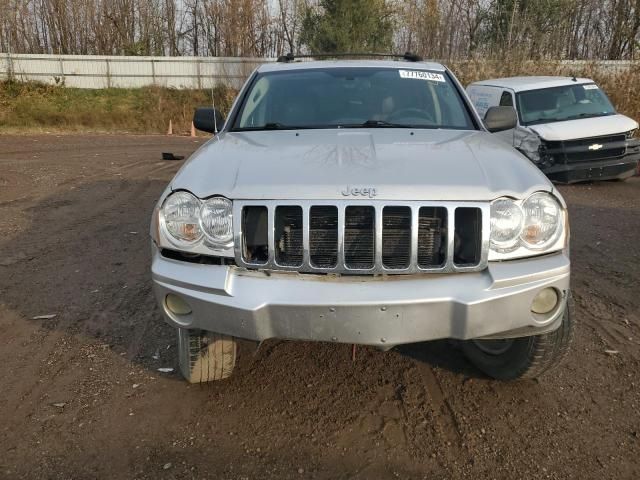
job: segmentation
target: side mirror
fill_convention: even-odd
[[[200,107],[195,110],[193,119],[194,127],[198,130],[214,134],[222,128],[225,120],[221,113],[215,109],[210,107]]]
[[[484,122],[487,129],[491,133],[512,129],[517,126],[517,114],[514,108],[509,106],[495,106],[488,109],[485,115]]]

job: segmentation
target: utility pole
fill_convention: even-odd
[[[7,36],[7,80],[11,82],[14,78],[14,73],[12,53],[11,44],[12,38],[10,32]],[[6,7],[7,11],[7,16],[9,8],[7,3]]]

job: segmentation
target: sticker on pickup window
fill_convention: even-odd
[[[600,88],[597,85],[593,84],[587,84],[582,87],[586,90],[594,90]]]
[[[401,78],[408,79],[415,79],[420,80],[441,82],[445,82],[444,74],[430,72],[426,71],[410,70],[399,70],[399,74]]]

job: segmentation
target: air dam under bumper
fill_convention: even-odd
[[[275,338],[353,343],[390,347],[396,345],[445,338],[468,339],[533,335],[552,331],[560,325],[569,288],[570,262],[565,254],[561,253],[530,259],[490,264],[488,269],[475,273],[402,275],[382,277],[336,277],[306,274],[254,272],[228,266],[204,265],[167,259],[154,247],[152,270],[155,295],[167,321],[177,327],[207,330],[258,341]],[[546,286],[556,288],[562,299],[554,311],[543,317],[531,313],[531,303],[537,293]],[[177,316],[167,310],[165,299],[169,292],[180,296],[191,306],[192,314]]]
[[[633,155],[621,159],[615,160],[596,161],[584,163],[554,165],[542,170],[552,181],[559,183],[572,183],[599,180],[605,180],[624,179],[632,176],[637,172],[639,155]]]
[[[640,139],[634,138],[626,140],[622,146],[625,150],[623,155],[594,160],[576,161],[571,162],[564,160],[566,152],[562,148],[549,150],[559,161],[548,167],[541,169],[552,181],[560,183],[571,183],[596,180],[603,180],[624,179],[636,174],[640,157]],[[567,147],[572,155],[588,155],[585,145],[576,147]],[[613,145],[620,147],[619,144],[609,144],[609,148]]]

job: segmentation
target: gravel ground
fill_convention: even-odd
[[[182,162],[160,160],[162,150],[188,156],[203,140],[153,136],[40,136],[0,136],[0,430],[0,478],[103,479],[147,478],[212,479],[454,479],[565,479],[640,478],[639,364],[640,360],[640,256],[637,242],[640,231],[640,179],[560,187],[569,204],[572,224],[573,285],[578,325],[575,347],[564,364],[542,380],[504,384],[486,378],[445,341],[413,345],[385,352],[360,347],[354,363],[349,345],[272,341],[255,352],[242,351],[240,370],[230,380],[213,385],[189,386],[175,373],[159,373],[158,367],[177,367],[173,329],[162,322],[152,297],[149,273],[148,223],[153,203]],[[56,315],[47,319],[32,319],[41,315]]]

